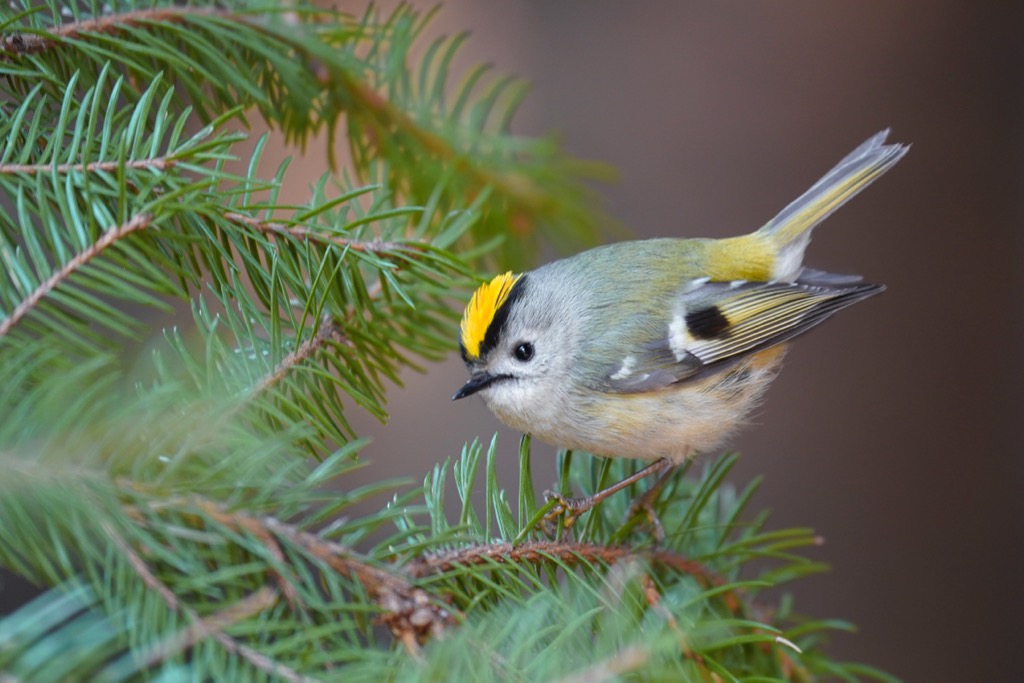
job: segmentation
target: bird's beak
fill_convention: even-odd
[[[470,396],[488,387],[497,381],[509,378],[505,375],[493,375],[487,372],[480,372],[472,375],[470,379],[455,393],[452,400],[456,400]]]

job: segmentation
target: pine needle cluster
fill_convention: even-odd
[[[386,480],[361,488],[347,484],[363,444],[348,420],[354,409],[386,417],[385,382],[453,350],[458,306],[480,269],[527,264],[543,241],[556,247],[586,244],[605,221],[586,182],[604,169],[570,158],[551,140],[512,135],[509,123],[525,92],[522,83],[479,67],[453,78],[451,64],[465,36],[427,38],[431,16],[408,7],[351,14],[306,5],[234,0],[216,4],[10,2],[0,14],[0,567],[40,586],[42,595],[0,620],[0,681],[135,680],[436,681],[785,681],[891,679],[867,667],[830,661],[820,647],[827,633],[845,624],[799,618],[773,588],[822,568],[793,551],[817,542],[809,529],[770,531],[764,514],[747,516],[755,485],[738,492],[724,482],[734,456],[673,478],[654,506],[669,535],[655,545],[643,519],[627,518],[628,496],[614,496],[569,528],[545,520],[554,506],[534,489],[528,438],[519,446],[520,480],[512,500],[495,478],[496,443],[472,445],[413,487]],[[260,161],[269,136],[251,131],[276,131],[300,150],[316,141],[349,152],[344,166],[334,157],[300,206],[278,200],[289,181],[286,163],[266,174]],[[589,491],[626,474],[636,465],[564,453],[560,486]]]

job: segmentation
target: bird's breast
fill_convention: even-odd
[[[779,345],[752,355],[733,365],[699,380],[681,383],[656,392],[640,393],[612,393],[584,390],[543,401],[538,414],[525,420],[522,412],[509,414],[492,408],[499,419],[515,429],[526,432],[557,447],[584,450],[607,457],[630,457],[649,461],[665,457],[680,462],[695,452],[709,451],[719,447],[739,427],[758,404],[781,365],[786,345]]]

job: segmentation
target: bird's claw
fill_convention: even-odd
[[[590,498],[571,498],[553,491],[546,491],[545,498],[549,501],[557,501],[556,505],[544,516],[541,522],[546,525],[552,524],[561,518],[560,525],[565,529],[571,529],[582,514],[593,508],[594,504]]]

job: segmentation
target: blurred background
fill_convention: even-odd
[[[463,67],[486,60],[533,83],[532,93],[516,120],[517,131],[534,134],[557,130],[573,155],[610,162],[620,172],[619,182],[598,188],[610,213],[637,236],[726,236],[749,231],[764,223],[864,139],[883,128],[914,147],[902,163],[816,230],[807,261],[813,267],[860,274],[890,287],[884,295],[844,312],[795,344],[756,421],[731,444],[744,455],[732,479],[740,486],[759,474],[766,478],[753,506],[774,509],[773,526],[812,526],[827,542],[809,554],[832,565],[832,571],[794,585],[796,605],[804,614],[850,619],[860,632],[834,638],[832,653],[881,667],[911,682],[1023,680],[1024,458],[1020,387],[1024,384],[1024,107],[1024,21],[1016,3],[910,2],[897,3],[575,2],[448,0],[432,27],[435,33],[473,32],[460,57]],[[374,435],[368,479],[399,473],[419,480],[434,464],[458,453],[464,442],[500,431],[500,448],[512,486],[518,435],[502,429],[479,400],[448,401],[467,375],[455,356],[422,375],[407,373],[405,388],[392,391],[390,425],[363,420],[361,432]],[[533,457],[540,484],[554,481],[554,449],[538,443]],[[311,160],[311,181],[323,167]]]

